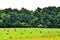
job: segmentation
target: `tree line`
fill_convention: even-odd
[[[17,27],[24,28],[22,27],[27,28],[32,28],[30,27],[35,28],[60,28],[60,7],[58,7],[52,6],[54,7],[48,6],[50,7],[40,8],[38,7],[37,9],[33,11],[32,9],[31,11],[24,8],[20,9],[22,10],[8,8],[4,9],[0,9],[0,27],[3,28]]]

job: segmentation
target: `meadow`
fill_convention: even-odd
[[[60,29],[58,28],[0,28],[0,40],[60,40]]]

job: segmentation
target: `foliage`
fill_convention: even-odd
[[[48,28],[60,28],[60,7],[53,7],[49,6],[51,7],[46,7],[42,9],[38,7],[35,11],[30,10],[32,11],[30,11],[24,8],[20,9],[22,10],[8,8],[0,10],[0,27],[27,27],[32,28],[30,27],[41,28],[39,27]]]

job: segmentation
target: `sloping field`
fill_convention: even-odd
[[[60,40],[60,29],[54,28],[0,28],[0,40]]]

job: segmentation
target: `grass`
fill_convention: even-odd
[[[60,29],[56,28],[0,28],[0,40],[60,40]]]

